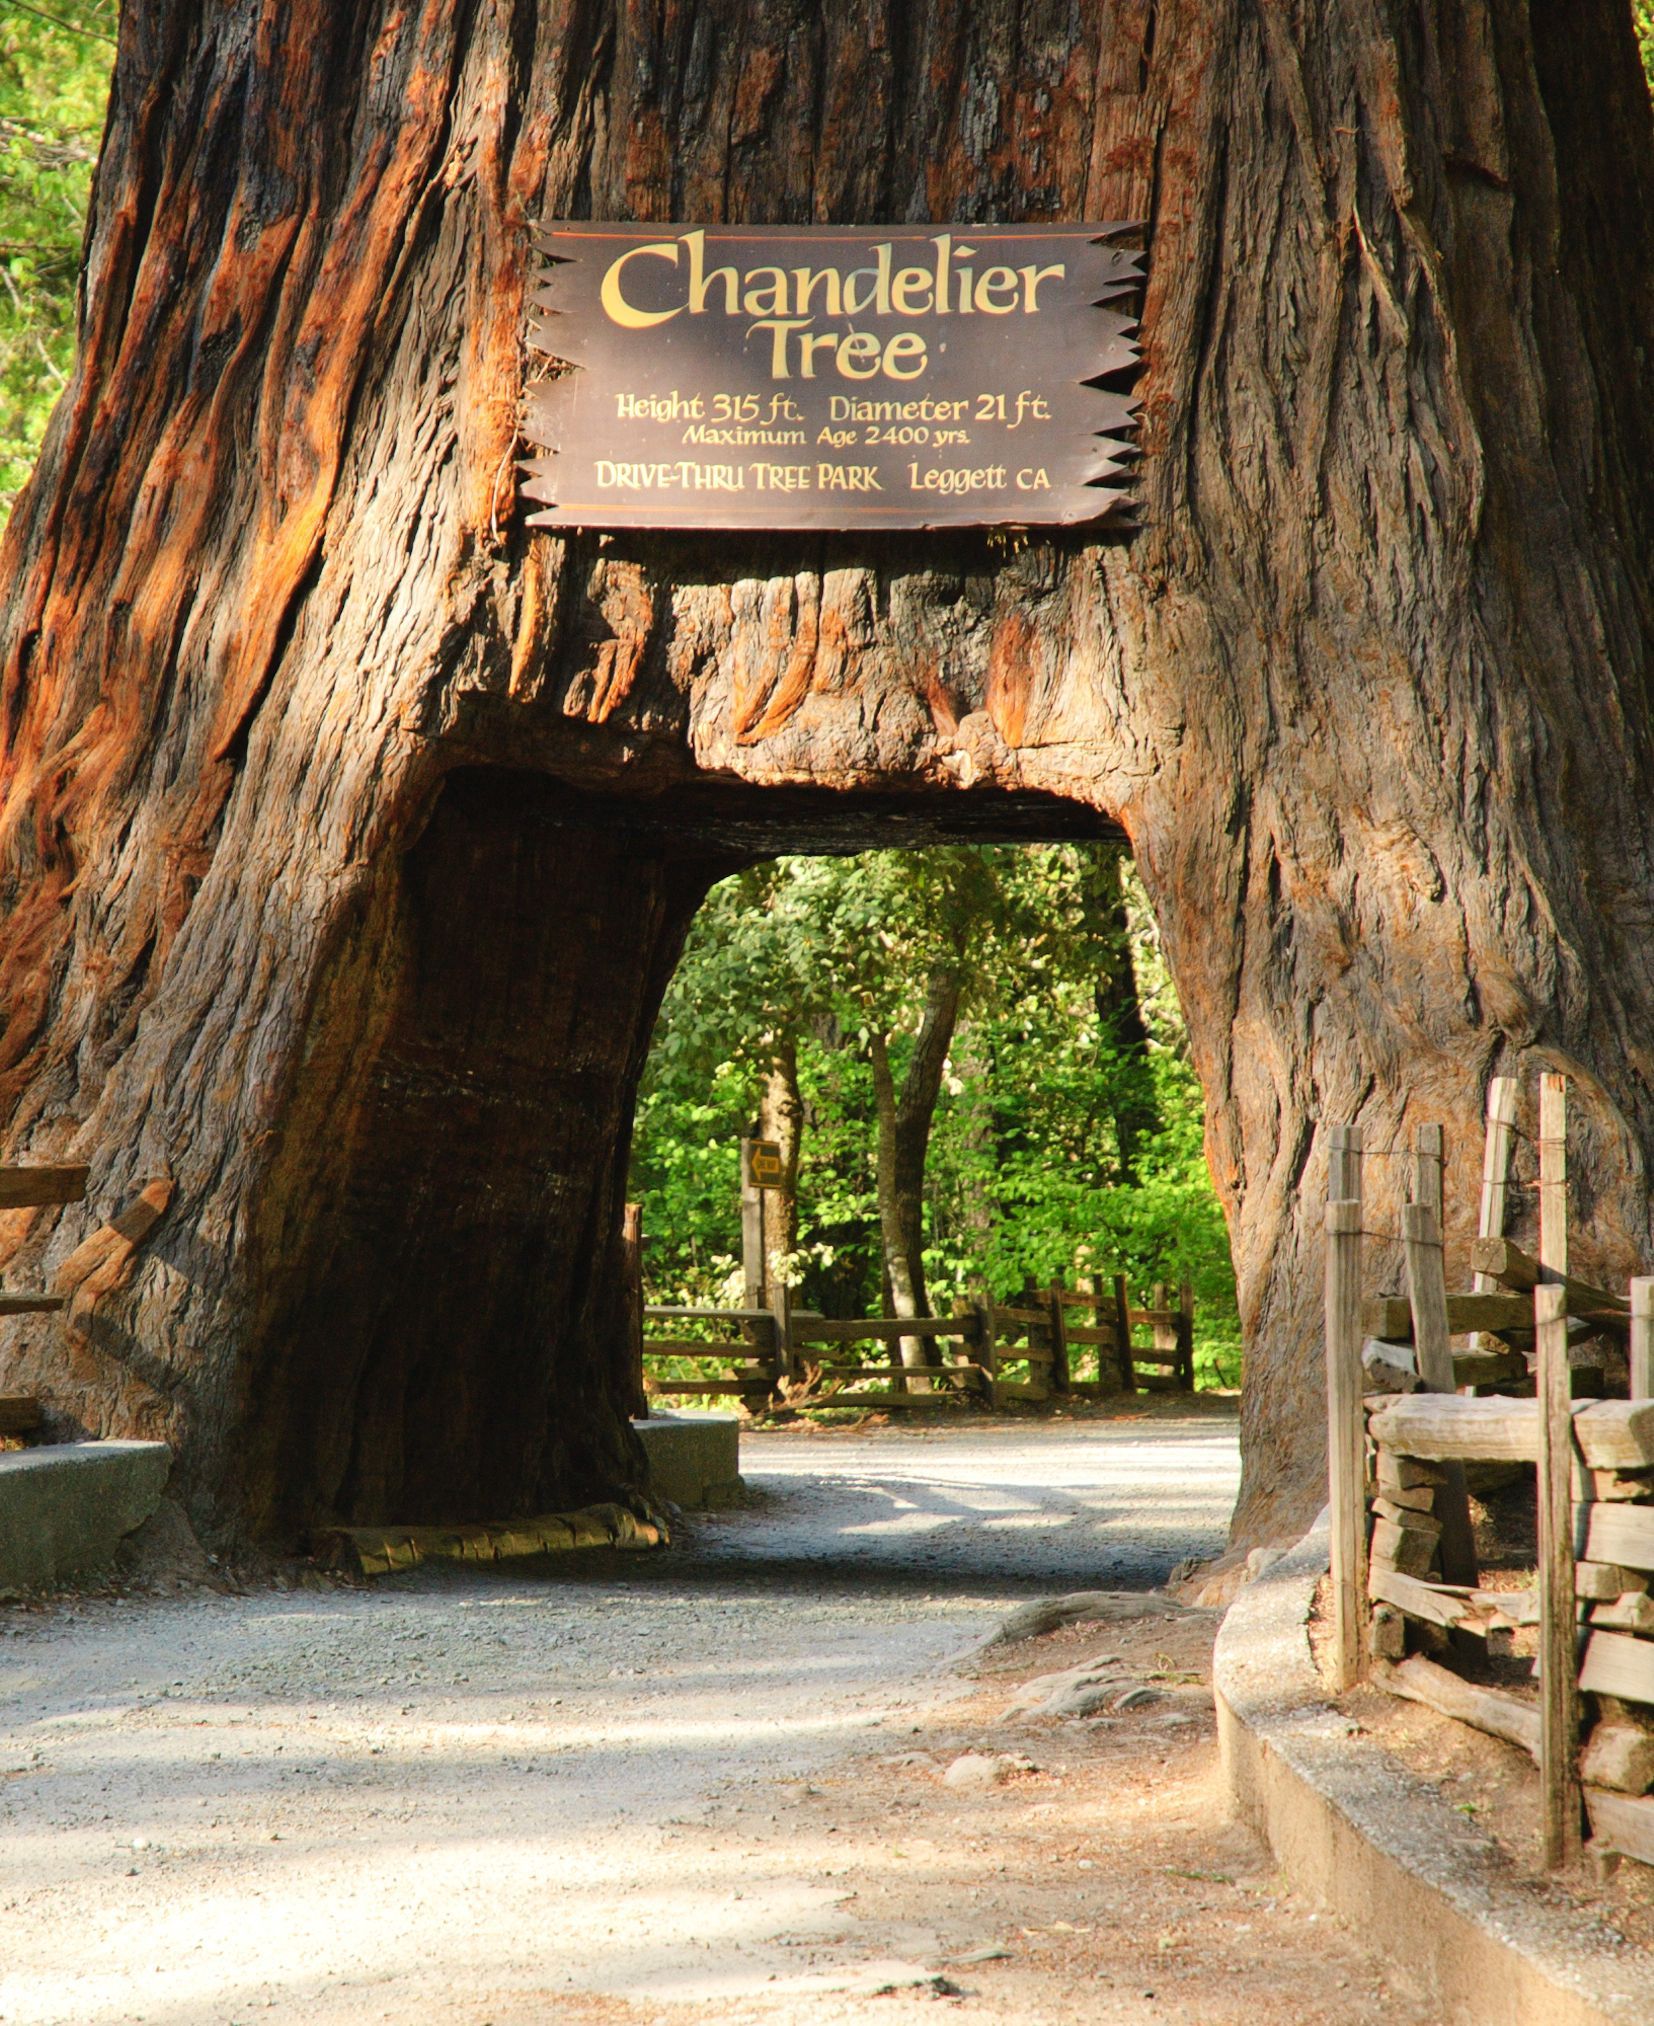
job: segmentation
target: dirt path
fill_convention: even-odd
[[[987,2020],[1339,2020],[1411,2018],[1348,1944],[1270,1891],[1258,1851],[1222,1825],[1209,1713],[1195,1684],[1212,1635],[1210,1615],[1164,1609],[959,1664],[1011,1603],[1077,1588],[1147,1589],[1180,1558],[1219,1546],[1236,1473],[1232,1422],[1162,1416],[1029,1427],[752,1437],[743,1460],[759,1498],[752,1510],[697,1521],[673,1555],[525,1566],[494,1574],[424,1571],[367,1588],[264,1589],[248,1596],[89,1599],[0,1615],[0,2013],[5,2026],[211,2026],[276,2019],[321,2026],[540,2026],[540,2022],[907,2021],[948,2002]],[[1089,1724],[1003,1723],[1013,1680],[1108,1648],[1129,1678],[1158,1673],[1157,1703]],[[1007,1754],[1005,1785],[958,1791],[942,1775],[961,1750]]]

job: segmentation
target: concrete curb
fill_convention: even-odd
[[[112,1565],[120,1540],[154,1514],[170,1471],[173,1456],[167,1444],[156,1442],[102,1441],[48,1446],[0,1455],[0,1592],[47,1587],[100,1575]]]
[[[740,1503],[745,1489],[739,1474],[739,1420],[733,1413],[678,1411],[653,1409],[648,1417],[631,1423],[644,1448],[649,1467],[648,1490],[686,1510],[708,1510]]]
[[[1241,1591],[1220,1628],[1214,1659],[1214,1688],[1226,1778],[1238,1815],[1264,1839],[1291,1883],[1336,1914],[1381,1956],[1396,1982],[1431,2007],[1445,2026],[1619,2026],[1654,2020],[1654,1991],[1643,1973],[1576,1912],[1552,1905],[1504,1871],[1488,1839],[1330,1706],[1311,1657],[1306,1628],[1315,1586],[1329,1564],[1326,1514],[1296,1548]]]

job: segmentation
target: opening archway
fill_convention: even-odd
[[[1059,1407],[1137,1384],[1132,1341],[1148,1366],[1144,1385],[1239,1384],[1240,1360],[1226,1228],[1203,1161],[1203,1100],[1188,1061],[1187,1035],[1129,853],[1114,838],[1055,843],[946,845],[769,859],[715,885],[696,917],[656,1026],[637,1111],[629,1189],[641,1218],[648,1337],[645,1381],[667,1405],[710,1395],[725,1406],[949,1406],[1040,1391]],[[895,1330],[894,1318],[965,1316],[966,1328],[942,1339]],[[765,1170],[749,1179],[743,1146],[758,1141]],[[1032,1328],[1035,1371],[1014,1349]],[[864,1340],[843,1334],[849,1322],[872,1320]]]
[[[648,799],[586,793],[536,775],[473,767],[447,774],[385,892],[341,938],[315,999],[305,1094],[261,1197],[270,1218],[260,1256],[282,1264],[244,1381],[245,1418],[226,1449],[251,1524],[286,1537],[331,1520],[503,1518],[605,1495],[638,1475],[626,1422],[631,1379],[619,1246],[632,1110],[657,1009],[694,913],[716,879],[776,853],[843,854],[875,845],[1046,840],[1120,834],[1084,806],[1045,794],[996,790],[850,793],[695,782]]]

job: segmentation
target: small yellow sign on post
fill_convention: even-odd
[[[767,1189],[780,1187],[784,1179],[784,1170],[780,1145],[776,1142],[755,1139],[742,1141],[744,1160],[743,1182],[748,1188]]]

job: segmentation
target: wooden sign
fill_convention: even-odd
[[[550,265],[536,296],[531,342],[564,367],[530,389],[524,428],[541,454],[526,464],[534,525],[659,528],[894,528],[1092,523],[1125,505],[1136,405],[1127,383],[1139,359],[1130,300],[1142,277],[1142,256],[1107,243],[1127,226],[1066,225],[834,228],[571,224],[548,225],[539,236]]]
[[[780,1143],[761,1140],[743,1140],[741,1144],[744,1160],[743,1184],[749,1188],[764,1189],[780,1187],[784,1180],[784,1168]]]

